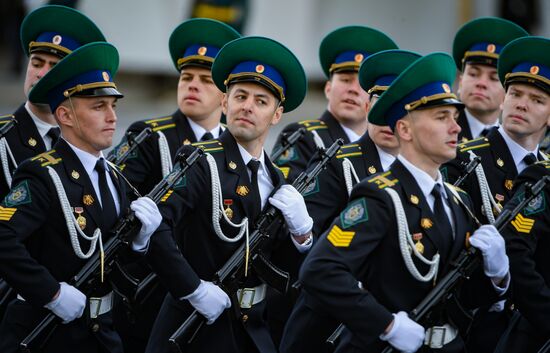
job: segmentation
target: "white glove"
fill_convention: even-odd
[[[223,312],[227,308],[231,307],[231,301],[227,294],[219,287],[211,282],[201,280],[201,283],[195,291],[189,295],[182,298],[188,300],[192,306],[208,320],[206,324],[211,325]]]
[[[490,278],[501,278],[505,277],[509,270],[509,260],[505,250],[505,242],[504,240],[496,228],[492,225],[483,225],[474,232],[470,239],[470,244],[481,251],[483,256],[484,270],[485,274]]]
[[[143,251],[147,246],[151,236],[161,223],[162,217],[155,202],[154,202],[148,197],[141,197],[131,203],[130,208],[135,212],[135,216],[139,219],[142,224],[142,226],[139,232],[132,241],[132,248],[136,251]]]
[[[284,217],[290,231],[294,235],[304,235],[311,231],[313,224],[313,220],[309,215],[302,195],[291,185],[286,184],[280,187],[274,195],[268,200],[272,205],[281,211]]]
[[[394,318],[393,325],[390,331],[386,334],[380,335],[380,339],[386,341],[398,350],[405,352],[416,352],[421,347],[424,342],[425,334],[425,329],[417,323],[409,318],[407,313],[402,311],[395,314],[393,314]]]
[[[45,308],[49,309],[56,315],[62,319],[64,323],[68,323],[82,316],[86,305],[86,296],[76,288],[64,282],[60,282],[60,287],[59,294],[56,299],[45,305]]]

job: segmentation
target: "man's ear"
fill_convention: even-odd
[[[327,80],[325,84],[324,89],[325,98],[328,99],[329,93],[330,95],[331,87],[331,80]]]
[[[228,96],[229,92],[226,92],[225,94],[224,92],[221,103],[222,111],[224,115],[227,115]]]
[[[274,113],[273,120],[272,118],[271,124],[272,126],[277,125],[280,121],[281,120],[284,109],[283,106],[279,105],[276,109]]]
[[[59,125],[74,126],[72,109],[68,107],[62,103],[62,104],[57,107],[54,113],[55,117],[59,124]]]
[[[410,119],[410,114],[412,113],[408,113],[408,114],[405,118],[400,119],[396,122],[395,127],[394,134],[401,140],[406,141],[410,141],[412,138],[412,131],[411,127],[412,119]]]

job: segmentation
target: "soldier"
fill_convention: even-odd
[[[83,293],[68,283],[96,251],[103,251],[103,245],[108,239],[107,234],[120,216],[126,213],[129,204],[122,179],[118,177],[111,165],[107,165],[101,151],[111,145],[116,123],[115,102],[122,97],[113,81],[118,67],[118,54],[115,48],[107,43],[98,42],[85,45],[73,52],[60,62],[34,86],[29,96],[29,101],[50,106],[61,129],[61,138],[52,149],[22,163],[16,171],[12,189],[2,202],[0,208],[0,273],[18,294],[18,299],[10,303],[0,327],[0,352],[18,352],[20,343],[50,310],[63,320],[46,342],[40,352],[123,352],[120,339],[113,329],[111,311],[114,293],[107,281],[90,293]],[[143,225],[132,243],[132,248],[140,253],[147,249],[150,236],[160,223],[161,216],[154,202],[145,196],[133,202],[130,207]]]
[[[286,151],[276,162],[283,171],[289,182],[294,180],[305,168],[318,147],[325,148],[331,145],[337,138],[343,138],[346,144],[358,140],[367,130],[366,112],[368,101],[368,94],[360,88],[357,72],[360,65],[365,58],[379,51],[398,48],[396,44],[382,32],[371,28],[360,26],[348,26],[337,29],[326,36],[321,43],[319,53],[322,68],[328,79],[324,90],[328,103],[327,109],[319,120],[306,120],[286,126],[278,139],[278,144],[281,143],[283,134],[290,134],[303,126],[307,129],[307,133],[291,148]]]
[[[462,129],[458,139],[463,142],[486,135],[491,128],[498,125],[501,112],[501,107],[504,97],[504,90],[498,78],[497,71],[497,64],[500,52],[507,43],[517,38],[529,35],[524,29],[514,23],[504,19],[492,17],[486,17],[473,20],[463,25],[456,34],[453,43],[453,56],[457,67],[461,72],[458,89],[458,96],[466,107],[459,117],[458,122]]]
[[[217,138],[223,129],[220,123],[222,115],[221,107],[222,93],[212,81],[211,68],[214,58],[222,46],[232,40],[240,37],[239,33],[224,23],[214,20],[202,18],[196,18],[181,23],[172,33],[169,40],[170,53],[173,63],[180,74],[177,91],[178,110],[173,115],[139,121],[129,127],[128,132],[137,134],[149,126],[155,133],[140,145],[136,153],[130,156],[123,167],[123,173],[128,179],[142,194],[151,190],[171,169],[176,152],[182,145]],[[123,151],[127,142],[123,140],[113,152]]]
[[[29,58],[25,76],[24,91],[26,97],[34,85],[61,59],[80,46],[90,42],[99,41],[105,41],[103,34],[90,19],[78,11],[62,6],[51,5],[39,8],[26,16],[21,26],[21,43],[24,51]],[[0,128],[5,127],[14,121],[18,122],[4,136],[0,136],[0,199],[4,198],[10,189],[13,177],[13,173],[19,163],[38,154],[50,149],[57,140],[60,133],[52,113],[47,105],[36,104],[27,100],[14,114],[0,117]],[[0,279],[0,320],[7,304],[15,296],[4,281]]]
[[[288,228],[269,231],[272,241],[267,244],[267,251],[272,248],[270,244],[293,241],[294,251],[305,252],[312,246],[311,230],[313,221],[309,216],[302,197],[291,185],[284,185],[284,176],[270,161],[264,150],[264,143],[271,126],[279,123],[283,113],[295,109],[304,99],[306,88],[306,78],[301,64],[287,48],[271,39],[260,37],[247,37],[235,40],[225,45],[216,57],[212,69],[212,76],[219,89],[225,92],[222,106],[228,122],[227,128],[218,139],[197,143],[208,155],[189,171],[183,184],[165,196],[161,206],[164,221],[155,234],[148,253],[149,261],[169,290],[155,323],[146,352],[169,352],[168,338],[179,327],[194,308],[207,319],[209,324],[202,329],[187,348],[189,352],[277,352],[264,319],[266,286],[251,272],[243,280],[237,293],[226,293],[211,281],[215,273],[248,238],[245,233],[252,230],[258,215],[268,201],[282,212]],[[230,304],[230,296],[233,300],[233,310],[224,311]],[[186,145],[183,150],[195,148]],[[182,231],[173,234],[174,229]]]
[[[87,43],[105,40],[104,36],[95,24],[87,17],[78,11],[64,6],[51,5],[41,7],[27,15],[21,25],[21,43],[24,51],[29,58],[24,85],[24,92],[26,96],[38,81],[60,60],[77,48]],[[59,137],[59,131],[53,115],[48,106],[34,103],[27,101],[12,115],[0,117],[0,127],[16,118],[17,123],[0,141],[0,155],[2,162],[0,177],[0,198],[4,197],[10,189],[13,172],[20,162],[50,149]]]
[[[504,241],[493,226],[484,226],[474,232],[473,221],[464,208],[470,204],[467,194],[443,183],[438,165],[455,156],[459,127],[456,121],[461,104],[449,89],[456,74],[451,57],[442,53],[436,53],[420,58],[399,75],[370,111],[369,122],[380,125],[389,125],[400,141],[400,154],[388,171],[365,179],[353,189],[348,205],[319,240],[306,259],[301,269],[300,278],[305,294],[328,314],[347,326],[337,352],[377,352],[386,344],[406,352],[415,352],[425,343],[424,352],[439,348],[443,351],[456,352],[464,349],[463,342],[447,310],[434,314],[424,328],[406,315],[427,295],[439,278],[445,275],[454,259],[464,247],[466,237],[470,236],[470,243],[482,250],[484,265],[465,284],[461,291],[460,299],[463,305],[477,306],[479,301],[490,300],[505,292],[509,283],[508,262],[504,249]],[[294,333],[299,336],[301,329]]]
[[[304,197],[308,211],[314,221],[313,234],[319,236],[329,227],[333,219],[345,208],[352,186],[364,178],[381,171],[387,171],[398,153],[399,143],[388,126],[380,126],[369,124],[368,132],[361,137],[357,142],[343,146],[325,172],[320,175],[311,189]],[[283,327],[286,323],[287,334],[281,346],[281,351],[310,351],[321,352],[330,348],[324,341],[332,332],[337,327],[338,323],[326,316],[312,317],[320,314],[320,310],[311,310],[303,301],[303,296],[298,298],[297,306],[290,319],[288,310],[292,310],[292,305],[288,302],[286,310],[268,308],[268,314],[273,311],[271,316],[280,317]],[[377,99],[389,86],[392,80],[410,64],[421,56],[417,54],[401,50],[386,50],[370,56],[362,63],[359,72],[359,80],[363,88],[369,95],[368,109],[375,103]],[[300,337],[291,334],[303,324],[302,320],[309,322],[310,330],[303,332]],[[295,266],[295,271],[298,272],[299,266]],[[314,322],[316,327],[312,328]]]
[[[521,316],[519,320],[507,337],[507,341],[499,343],[503,348],[500,352],[537,352],[544,342],[550,340],[550,264],[548,255],[550,247],[547,236],[550,218],[548,207],[549,187],[546,187],[542,194],[533,200],[507,227],[503,233],[506,243],[506,248],[510,258],[510,268],[513,288],[512,299]],[[514,101],[517,107],[514,114],[521,115],[521,121],[516,116],[517,129],[534,120],[550,119],[550,39],[538,37],[526,37],[511,42],[503,50],[498,69],[500,79],[510,94],[505,100]],[[533,184],[549,174],[550,164],[547,160],[525,168],[514,183],[515,196],[505,207],[512,210],[524,195],[524,183],[529,182]]]
[[[152,129],[153,135],[141,143],[138,149],[130,156],[122,167],[124,175],[143,194],[149,192],[159,181],[171,171],[173,159],[178,149],[185,144],[217,138],[223,129],[220,123],[222,94],[212,80],[211,68],[214,58],[224,44],[239,37],[239,33],[227,25],[218,21],[204,18],[197,18],[183,22],[171,34],[169,44],[172,61],[180,74],[177,91],[178,110],[173,115],[135,122],[129,127],[128,132],[138,134],[147,127]],[[134,303],[132,307],[118,306],[115,310],[116,327],[123,339],[126,351],[137,353],[144,351],[155,319],[167,289],[155,279],[148,288],[142,289],[148,292],[142,295],[145,300],[137,299],[138,303]],[[138,279],[144,279],[151,271],[145,264],[130,264],[126,271]],[[127,145],[126,138],[113,150],[113,154],[123,152]]]

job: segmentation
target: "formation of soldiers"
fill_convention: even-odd
[[[281,43],[265,37],[244,37],[224,23],[198,17],[177,26],[169,40],[170,55],[179,74],[175,113],[134,122],[108,157],[101,152],[113,145],[117,101],[123,97],[114,80],[119,65],[118,53],[89,18],[74,9],[52,5],[37,9],[23,20],[20,40],[29,59],[24,87],[27,100],[14,114],[0,117],[0,316],[0,352],[286,352],[550,352],[550,239],[545,235],[550,227],[550,162],[540,147],[550,122],[550,39],[532,36],[515,24],[499,18],[478,18],[463,25],[454,38],[452,56],[441,52],[424,55],[401,49],[385,33],[363,26],[345,26],[327,34],[318,53],[326,79],[327,111],[319,118],[287,125],[278,138],[273,159],[263,147],[271,126],[284,123],[284,114],[300,106],[306,94],[307,78],[297,57]]]

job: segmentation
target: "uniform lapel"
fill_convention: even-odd
[[[277,168],[274,165],[270,160],[266,152],[264,150],[264,159],[266,166],[270,173],[270,177],[271,177],[274,188],[270,194],[270,197],[284,184],[286,183],[283,173]]]
[[[79,189],[71,187],[65,189],[68,193],[70,203],[72,207],[80,207],[80,204],[85,209],[86,213],[90,214],[97,226],[103,224],[103,219],[101,206],[90,179],[84,167],[74,152],[64,139],[60,139],[56,146],[56,151],[59,153],[63,160],[63,165],[69,180],[80,187]]]
[[[454,224],[455,232],[454,230],[455,236],[451,249],[449,258],[454,259],[460,252],[464,248],[465,244],[466,233],[470,228],[471,220],[468,219],[469,215],[464,211],[457,198],[446,184],[445,187],[448,197],[448,203],[451,208],[453,215]]]
[[[497,129],[492,129],[487,136],[491,145],[492,161],[493,165],[490,172],[495,171],[498,175],[487,175],[493,194],[498,193],[496,190],[503,190],[504,196],[507,196],[506,201],[511,196],[512,182],[517,176],[517,169],[509,148],[505,141]],[[493,185],[496,185],[496,189],[495,188]]]
[[[23,104],[15,113],[16,118],[18,122],[17,126],[17,130],[19,134],[20,141],[24,146],[32,151],[32,155],[36,155],[45,151],[46,149],[43,140],[38,131],[36,125],[27,111]]]
[[[459,142],[463,142],[473,139],[471,131],[466,115],[465,110],[461,110],[457,121],[458,125],[462,128],[461,132],[459,134]]]
[[[345,144],[351,143],[351,142],[345,132],[336,119],[329,111],[325,111],[320,120],[324,121],[328,128],[329,133],[332,139],[331,143],[335,141],[336,139],[341,138],[343,139]],[[324,146],[328,148],[330,146]]]
[[[177,134],[178,136],[178,140],[180,145],[188,142],[193,143],[197,142],[200,137],[196,137],[187,119],[189,119],[179,110],[173,114],[173,119],[176,125]]]
[[[362,179],[369,175],[384,171],[383,170],[378,152],[378,151],[374,143],[366,132],[357,142],[361,148],[363,159],[362,170],[357,170],[358,176]]]

